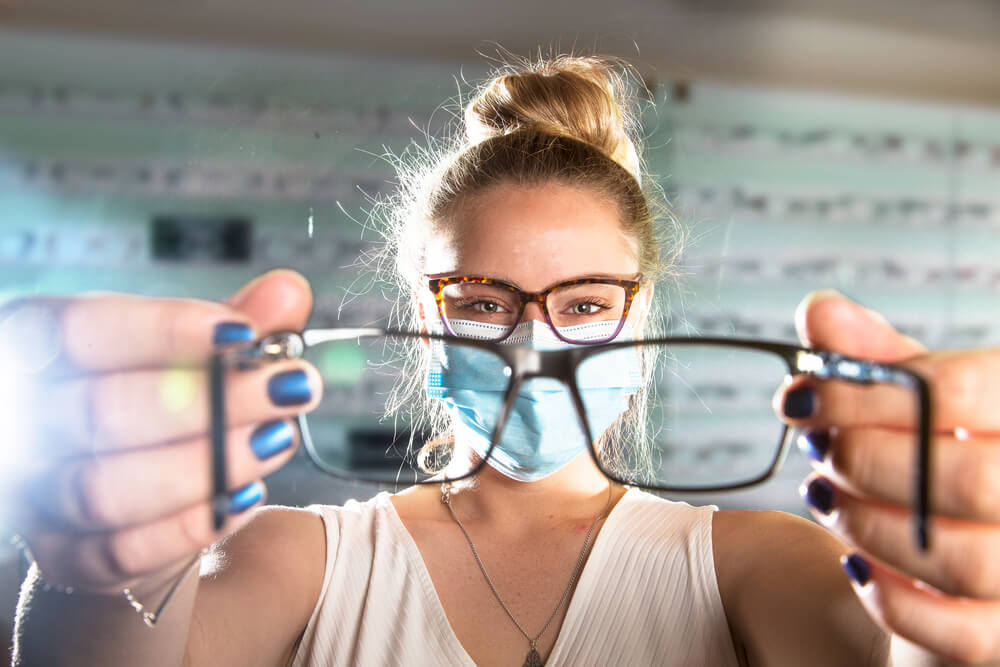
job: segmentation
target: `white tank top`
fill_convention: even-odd
[[[713,507],[692,507],[631,488],[614,508],[599,533],[573,595],[547,666],[649,665],[734,667],[738,665],[716,580],[711,536]],[[325,522],[328,555],[321,593],[293,661],[293,667],[421,665],[471,666],[475,665],[452,630],[417,547],[385,492],[365,502],[350,501],[342,507],[310,506]]]

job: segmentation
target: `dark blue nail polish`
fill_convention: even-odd
[[[307,374],[301,370],[294,370],[276,374],[268,380],[268,394],[271,401],[277,406],[289,406],[307,403],[311,398],[312,393],[309,386]]]
[[[223,345],[241,342],[249,342],[254,340],[254,333],[251,327],[245,323],[235,322],[221,322],[216,325],[214,330],[213,343],[216,345]]]
[[[841,558],[841,564],[848,576],[856,583],[861,586],[867,584],[871,577],[871,571],[870,566],[866,560],[856,552],[847,556]]]
[[[810,506],[824,514],[830,514],[834,506],[834,488],[826,479],[819,477],[809,482],[805,490],[804,499]]]
[[[243,488],[231,494],[229,505],[229,514],[238,514],[246,510],[259,502],[263,494],[263,485],[259,482],[252,482]]]
[[[805,386],[801,386],[792,390],[786,394],[783,405],[783,412],[786,417],[796,419],[807,418],[813,413],[815,406],[815,397],[812,389]]]
[[[292,445],[294,437],[294,428],[286,421],[274,421],[262,425],[255,429],[250,438],[251,448],[258,459],[264,460],[285,450]]]
[[[826,430],[810,430],[801,434],[798,439],[798,445],[803,454],[814,461],[821,462],[825,459],[826,455],[829,450],[830,440],[830,433]]]

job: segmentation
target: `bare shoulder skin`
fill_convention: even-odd
[[[715,514],[713,525],[713,547],[718,584],[741,665],[794,666],[883,666],[889,664],[890,636],[875,624],[858,600],[840,566],[838,557],[848,550],[841,542],[817,525],[787,513],[770,511],[720,511]]]
[[[259,665],[290,665],[301,635],[317,602],[324,577],[326,543],[323,522],[319,516],[306,510],[281,507],[268,507],[258,511],[252,522],[222,543],[220,556],[214,571],[201,577],[191,625],[184,665],[252,664]]]

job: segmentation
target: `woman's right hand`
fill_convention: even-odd
[[[67,298],[22,299],[0,310],[0,356],[12,356],[0,369],[9,397],[0,389],[0,412],[10,412],[0,430],[9,461],[0,468],[0,511],[6,514],[0,525],[12,526],[28,544],[47,582],[93,593],[118,594],[125,588],[153,590],[177,574],[198,551],[244,525],[265,494],[261,479],[284,465],[295,451],[297,434],[289,418],[316,407],[322,388],[317,371],[303,360],[290,360],[249,370],[231,370],[226,379],[228,486],[231,494],[230,515],[219,531],[213,530],[210,428],[206,362],[216,345],[256,339],[278,331],[303,329],[313,301],[305,279],[290,271],[273,271],[249,283],[225,303],[99,294]]]

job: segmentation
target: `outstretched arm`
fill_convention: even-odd
[[[884,387],[859,388],[799,377],[778,396],[778,406],[786,406],[793,391],[798,410],[785,422],[808,430],[813,436],[814,473],[805,483],[816,519],[851,547],[854,554],[845,568],[866,611],[883,627],[916,646],[950,661],[979,665],[1000,663],[1000,434],[1000,348],[928,353],[921,345],[895,331],[884,318],[830,291],[809,296],[797,312],[797,328],[805,343],[852,356],[905,364],[931,382],[933,418],[930,550],[922,554],[914,544],[912,512],[914,444],[913,419],[909,409]],[[903,642],[893,642],[900,652],[912,665],[915,658]]]

